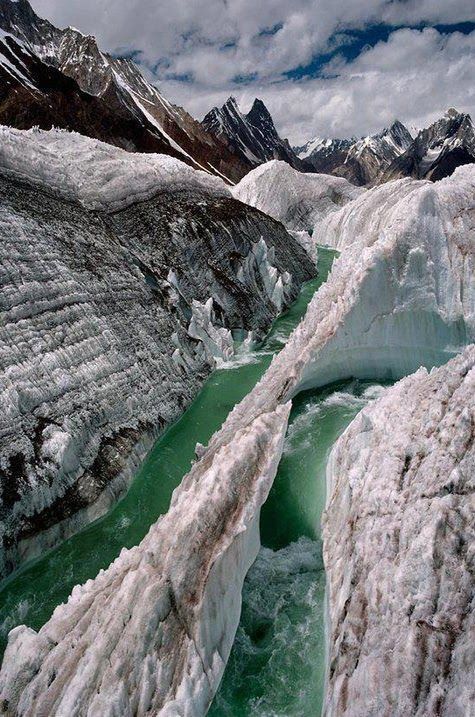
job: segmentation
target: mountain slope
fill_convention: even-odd
[[[390,127],[377,134],[358,139],[323,139],[317,138],[296,149],[298,156],[312,166],[313,171],[333,174],[344,177],[354,184],[363,185],[374,182],[380,173],[384,170],[407,149],[412,141],[411,135],[403,124],[396,120]]]
[[[475,130],[470,115],[458,112],[451,107],[443,117],[428,128],[421,130],[405,152],[395,159],[381,175],[380,181],[387,181],[405,176],[409,176],[420,179],[425,178],[435,181],[451,175],[455,168],[461,165],[475,162]]]
[[[232,181],[240,180],[247,168],[223,143],[210,134],[182,108],[172,105],[143,76],[135,64],[129,59],[115,58],[100,50],[94,37],[86,36],[72,28],[61,30],[36,15],[27,0],[0,0],[0,29],[14,36],[31,55],[76,81],[82,91],[97,98],[95,110],[97,118],[95,123],[86,115],[80,123],[81,111],[80,102],[66,123],[63,113],[56,119],[52,110],[52,120],[46,118],[44,110],[35,117],[36,102],[25,113],[25,97],[17,98],[13,89],[7,86],[10,112],[4,116],[0,111],[0,121],[19,127],[38,125],[46,129],[54,125],[75,130],[108,141],[129,150],[163,152],[178,157],[190,165],[223,176]],[[112,133],[109,140],[106,131],[98,134],[97,125],[101,124],[103,114],[106,125],[111,110],[119,115],[118,126],[123,122],[129,126],[122,138],[119,131]],[[49,86],[40,84],[38,89],[47,98]],[[23,125],[15,123],[15,111],[23,116]],[[27,116],[30,124],[25,126]],[[57,75],[56,82],[62,83]]]
[[[234,97],[230,97],[221,108],[214,107],[204,118],[202,124],[205,129],[220,139],[224,140],[229,148],[236,154],[251,168],[273,159],[284,160],[296,169],[305,170],[305,164],[297,157],[287,141],[280,138],[268,110],[262,101],[256,98],[249,113],[245,115],[241,112]]]

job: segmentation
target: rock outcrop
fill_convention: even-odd
[[[80,132],[85,135],[106,141],[130,151],[162,153],[178,158],[194,167],[225,178],[230,183],[239,180],[249,167],[221,141],[207,131],[182,108],[171,104],[156,87],[149,83],[132,60],[113,56],[100,50],[94,37],[84,35],[74,28],[58,29],[50,22],[37,16],[27,0],[0,0],[0,123],[23,129],[39,126],[44,129],[59,127]]]
[[[323,528],[325,565],[327,573],[329,617],[329,660],[325,715],[332,717],[428,716],[465,717],[475,710],[473,638],[475,630],[474,594],[475,510],[475,346],[471,346],[461,355],[430,374],[423,368],[386,391],[382,398],[363,409],[334,446],[327,466],[328,496]]]
[[[132,472],[160,429],[176,418],[196,393],[215,361],[226,359],[233,352],[232,328],[262,335],[283,306],[295,298],[302,282],[314,274],[313,264],[278,222],[234,200],[223,182],[167,156],[131,154],[93,140],[64,132],[21,131],[2,128],[0,152],[0,232],[2,239],[1,416],[0,420],[1,492],[1,571],[3,575],[24,559],[43,550],[102,513],[125,491]],[[200,325],[197,330],[198,306],[208,306]]]
[[[412,141],[411,135],[405,126],[397,120],[389,127],[384,129],[379,133],[357,139],[323,139],[317,138],[296,149],[297,155],[316,172],[327,173],[343,177],[357,185],[367,185],[375,182],[381,173],[385,170],[400,156],[407,150]]]
[[[404,152],[394,159],[392,163],[381,172],[378,181],[383,182],[406,176],[420,179],[425,178],[436,181],[452,174],[456,167],[475,162],[475,129],[470,115],[458,112],[452,108],[446,112],[444,116],[429,127],[420,131]]]
[[[256,98],[249,113],[243,114],[239,108],[235,98],[231,96],[221,108],[215,107],[204,118],[202,124],[205,130],[225,142],[229,149],[243,161],[249,169],[273,159],[284,160],[292,166],[302,171],[306,169],[305,163],[298,158],[290,146],[287,140],[281,138],[278,134],[271,116],[268,110],[262,101]]]

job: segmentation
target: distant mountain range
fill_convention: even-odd
[[[372,185],[407,176],[419,179],[425,178],[435,180],[440,179],[451,174],[458,165],[475,162],[475,130],[470,116],[450,109],[443,117],[428,128],[419,131],[414,138],[406,127],[397,120],[388,128],[377,134],[359,139],[329,139],[315,138],[303,146],[294,148],[296,154],[304,162],[311,165],[313,171],[343,176],[356,185]]]
[[[22,129],[38,126],[43,129],[54,127],[70,129],[131,151],[164,153],[235,183],[256,166],[274,159],[283,160],[299,171],[325,173],[343,177],[357,185],[371,185],[406,176],[436,180],[451,174],[457,166],[475,161],[475,132],[470,116],[451,109],[439,120],[413,137],[407,128],[397,120],[382,132],[358,139],[316,138],[297,148],[279,136],[270,113],[262,101],[256,98],[248,114],[243,114],[232,96],[220,108],[214,107],[200,123],[182,108],[172,104],[142,74],[131,59],[114,57],[100,50],[94,37],[84,35],[74,28],[58,29],[47,20],[39,18],[26,0],[0,0],[0,123]]]

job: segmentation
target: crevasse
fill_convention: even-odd
[[[235,630],[243,578],[257,548],[256,519],[279,461],[291,398],[304,389],[319,386],[347,376],[396,379],[424,365],[429,367],[443,363],[474,338],[473,226],[475,167],[467,165],[436,185],[404,180],[391,185],[369,191],[325,221],[322,229],[343,251],[326,284],[316,293],[301,324],[255,388],[232,412],[175,493],[169,513],[156,523],[139,547],[124,552],[109,569],[76,591],[37,634],[23,626],[12,631],[0,678],[0,693],[10,706],[11,714],[27,715],[40,698],[51,714],[61,714],[62,706],[68,705],[69,714],[80,714],[79,709],[88,709],[90,714],[112,715],[117,704],[143,715],[152,706],[163,714],[202,715],[217,686]],[[137,582],[132,577],[139,570],[141,600],[135,599]],[[106,606],[114,605],[113,621]],[[221,486],[232,486],[231,497]],[[95,628],[83,630],[84,621]]]

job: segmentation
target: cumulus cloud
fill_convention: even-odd
[[[285,73],[306,65],[344,40],[346,31],[383,23],[396,26],[475,21],[475,5],[469,0],[258,0],[176,0],[172,3],[161,0],[101,0],[33,0],[34,10],[61,26],[72,24],[85,32],[95,34],[101,46],[110,51],[138,51],[141,62],[169,98],[183,105],[197,116],[202,116],[212,105],[222,103],[231,92],[247,107],[257,94],[267,103],[282,134],[296,143],[314,135],[348,136],[377,130],[397,116],[410,124],[421,125],[434,118],[450,104],[470,111],[475,105],[473,90],[474,34],[442,33],[432,28],[395,30],[387,40],[363,52],[352,63],[337,55],[317,76],[290,81]]]

